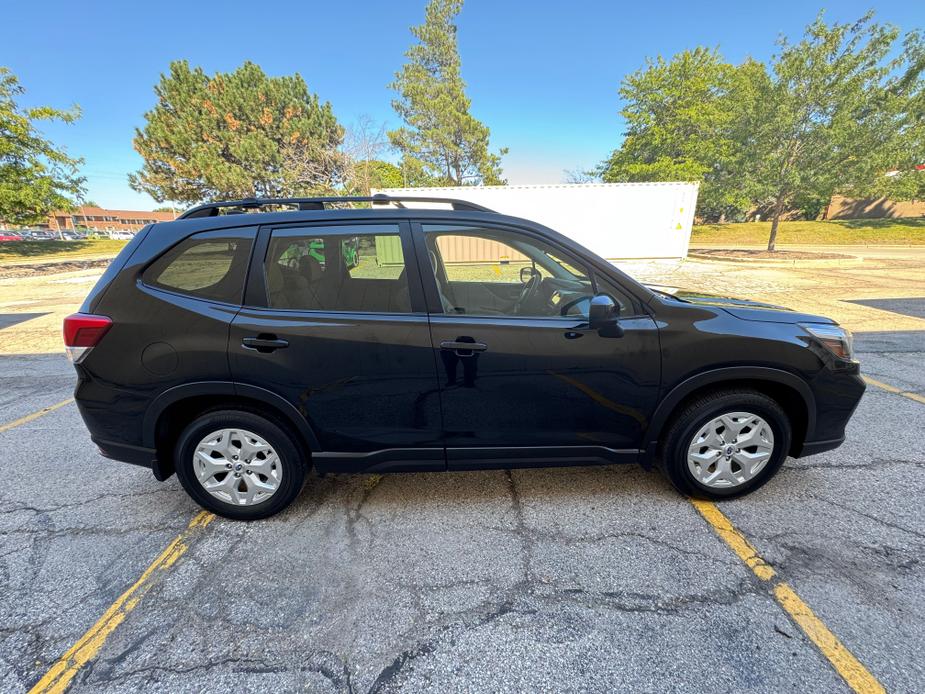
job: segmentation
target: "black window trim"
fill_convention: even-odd
[[[421,276],[413,244],[410,222],[404,218],[379,219],[359,218],[358,219],[308,220],[298,222],[263,225],[259,229],[249,268],[244,307],[258,310],[292,314],[373,316],[384,317],[427,316],[423,292]],[[411,310],[407,312],[358,311],[279,308],[270,307],[265,272],[267,257],[272,233],[277,230],[302,229],[317,227],[321,229],[333,229],[337,227],[357,227],[361,226],[391,226],[397,228],[401,244],[407,279]],[[345,234],[335,231],[319,232],[317,236],[336,236]]]
[[[175,296],[229,307],[240,308],[245,300],[251,266],[257,244],[258,226],[253,225],[234,227],[222,227],[211,229],[203,229],[179,238],[169,246],[163,249],[139,269],[137,275],[137,282],[138,286],[156,293],[162,293]],[[217,239],[228,238],[238,238],[250,241],[250,248],[248,252],[248,257],[244,265],[245,271],[240,298],[235,302],[222,300],[198,295],[194,293],[147,282],[144,277],[149,268],[184,242],[205,234],[214,234]]]
[[[572,258],[588,268],[593,292],[598,293],[597,275],[599,273],[618,288],[631,303],[631,312],[620,316],[619,321],[649,316],[644,303],[637,294],[629,289],[616,276],[602,271],[598,264],[537,230],[530,227],[505,222],[480,219],[469,219],[465,217],[449,220],[442,218],[417,217],[412,222],[412,232],[419,266],[426,262],[429,270],[429,260],[425,240],[426,233],[423,227],[432,225],[469,227],[478,226],[519,233],[543,242],[561,251],[565,260]],[[423,284],[430,314],[435,315],[468,319],[483,318],[502,318],[502,316],[482,316],[463,314],[445,314],[439,298],[432,272],[423,273]],[[506,319],[518,320],[569,319],[565,316],[531,317],[527,316],[503,316]]]

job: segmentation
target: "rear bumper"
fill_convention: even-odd
[[[834,450],[843,444],[845,440],[844,436],[839,438],[819,441],[806,441],[799,450],[791,455],[797,458],[813,455],[827,451]]]
[[[152,468],[156,459],[156,451],[153,449],[100,439],[94,436],[90,436],[92,440],[97,446],[101,455],[106,458],[149,468]]]
[[[173,474],[173,469],[169,469],[158,460],[155,449],[104,440],[91,436],[91,440],[96,444],[102,456],[109,459],[140,466],[151,470],[155,478],[159,481],[164,481]]]

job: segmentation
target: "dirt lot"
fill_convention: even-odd
[[[777,268],[705,261],[628,267],[633,273],[660,284],[745,296],[830,315],[855,331],[864,373],[874,380],[849,428],[847,444],[834,452],[787,462],[780,475],[751,497],[699,509],[678,495],[657,475],[632,466],[502,472],[312,478],[294,507],[270,521],[242,525],[199,513],[173,479],[158,484],[147,471],[98,458],[72,402],[73,371],[60,353],[59,322],[83,300],[99,270],[0,280],[0,464],[0,691],[24,691],[36,683],[69,683],[74,691],[440,691],[849,691],[921,691],[925,645],[925,437],[925,253],[911,250],[845,267]]]

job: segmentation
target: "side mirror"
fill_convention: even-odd
[[[623,333],[623,329],[619,324],[617,318],[619,312],[616,305],[611,297],[603,294],[599,294],[592,297],[589,309],[589,325],[591,329],[597,329],[602,337],[622,337]]]
[[[531,266],[522,266],[519,273],[520,280],[523,284],[527,284],[531,279],[538,274],[537,270]]]

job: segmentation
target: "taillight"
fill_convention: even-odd
[[[112,325],[112,320],[105,316],[78,313],[65,317],[63,327],[64,339],[67,355],[71,362],[76,364],[80,362],[93,347],[97,345]]]

